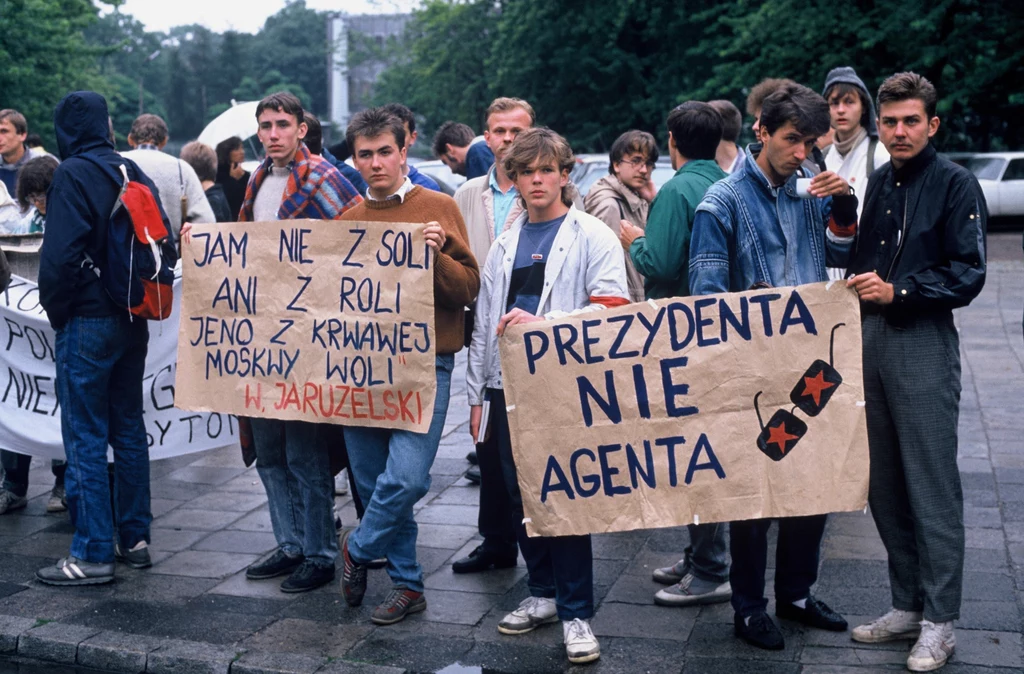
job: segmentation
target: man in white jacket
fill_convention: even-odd
[[[519,544],[528,568],[530,596],[498,623],[500,633],[514,635],[526,633],[541,625],[561,621],[567,655],[571,663],[592,662],[600,657],[600,647],[588,623],[594,612],[592,552],[590,536],[527,537],[523,523],[523,505],[512,452],[502,384],[497,340],[509,326],[628,304],[628,295],[624,261],[616,237],[604,223],[574,207],[567,190],[569,172],[574,164],[573,153],[564,138],[544,127],[522,131],[504,155],[504,169],[516,186],[526,209],[507,230],[498,235],[488,254],[482,280],[467,373],[468,396],[471,407],[471,432],[477,437],[482,423],[497,441],[506,487],[512,503]],[[483,402],[489,400],[490,419],[483,419]]]

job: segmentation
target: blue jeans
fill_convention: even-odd
[[[490,412],[493,433],[497,436],[506,487],[511,498],[519,545],[528,568],[528,584],[531,596],[555,599],[559,619],[566,621],[578,618],[588,620],[594,615],[594,591],[591,537],[587,535],[546,537],[528,537],[523,523],[524,511],[511,444],[504,394],[502,390],[488,389],[491,402]]]
[[[348,426],[344,429],[351,470],[357,489],[366,509],[359,526],[348,538],[349,555],[359,564],[386,556],[388,561],[387,571],[394,584],[418,592],[423,592],[423,574],[415,553],[418,529],[412,508],[429,490],[431,480],[429,472],[436,455],[449,403],[451,374],[454,367],[454,355],[437,355],[436,360],[436,396],[431,424],[426,434],[402,430]]]
[[[149,542],[151,520],[148,442],[143,418],[143,381],[148,343],[148,322],[140,319],[131,320],[126,313],[107,317],[74,317],[56,333],[56,381],[61,415],[62,435],[67,461],[65,480],[68,509],[75,531],[71,547],[71,555],[88,562],[105,563],[114,561],[114,521],[107,464],[108,445],[114,449],[114,494],[120,543],[125,548],[131,548],[141,541]]]
[[[266,490],[272,526],[279,547],[290,556],[302,555],[320,566],[334,566],[338,550],[333,520],[334,483],[330,468],[330,458],[327,449],[319,446],[317,424],[302,421],[252,418],[251,423],[256,454],[257,471]]]

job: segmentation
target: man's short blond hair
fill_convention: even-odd
[[[511,97],[500,97],[493,100],[486,110],[484,117],[484,128],[489,129],[488,120],[492,114],[507,112],[517,109],[521,109],[527,112],[530,118],[531,127],[536,121],[536,117],[535,112],[531,105],[523,99]]]

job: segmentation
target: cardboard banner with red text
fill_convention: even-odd
[[[551,536],[609,532],[687,524],[804,515],[862,509],[866,505],[869,465],[864,403],[859,302],[855,293],[840,283],[653,301],[510,328],[501,342],[502,371],[511,436],[529,535]]]
[[[193,226],[191,243],[182,247],[183,288],[175,404],[182,409],[225,412],[246,416],[405,429],[423,433],[430,427],[436,390],[432,252],[425,242],[422,225],[304,220],[284,221]]]

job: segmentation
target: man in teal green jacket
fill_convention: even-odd
[[[674,109],[668,116],[669,148],[672,165],[678,172],[660,190],[652,203],[645,229],[640,229],[623,220],[621,224],[620,239],[624,248],[628,251],[636,269],[644,276],[644,293],[649,300],[689,295],[688,276],[691,229],[696,209],[709,187],[726,176],[714,159],[723,131],[722,118],[709,104],[698,102],[687,102]],[[690,546],[686,548],[684,557],[672,566],[656,569],[653,575],[656,581],[670,586],[655,593],[655,603],[668,606],[688,606],[729,601],[732,593],[728,578],[726,524],[689,525]]]
[[[728,175],[716,164],[715,157],[723,126],[721,117],[709,104],[698,102],[687,102],[675,108],[668,116],[669,150],[673,167],[678,171],[659,191],[652,204],[645,229],[623,223],[620,236],[623,246],[629,253],[635,267],[644,278],[645,297],[656,299],[689,295],[688,274],[691,227],[697,206],[710,186]]]

